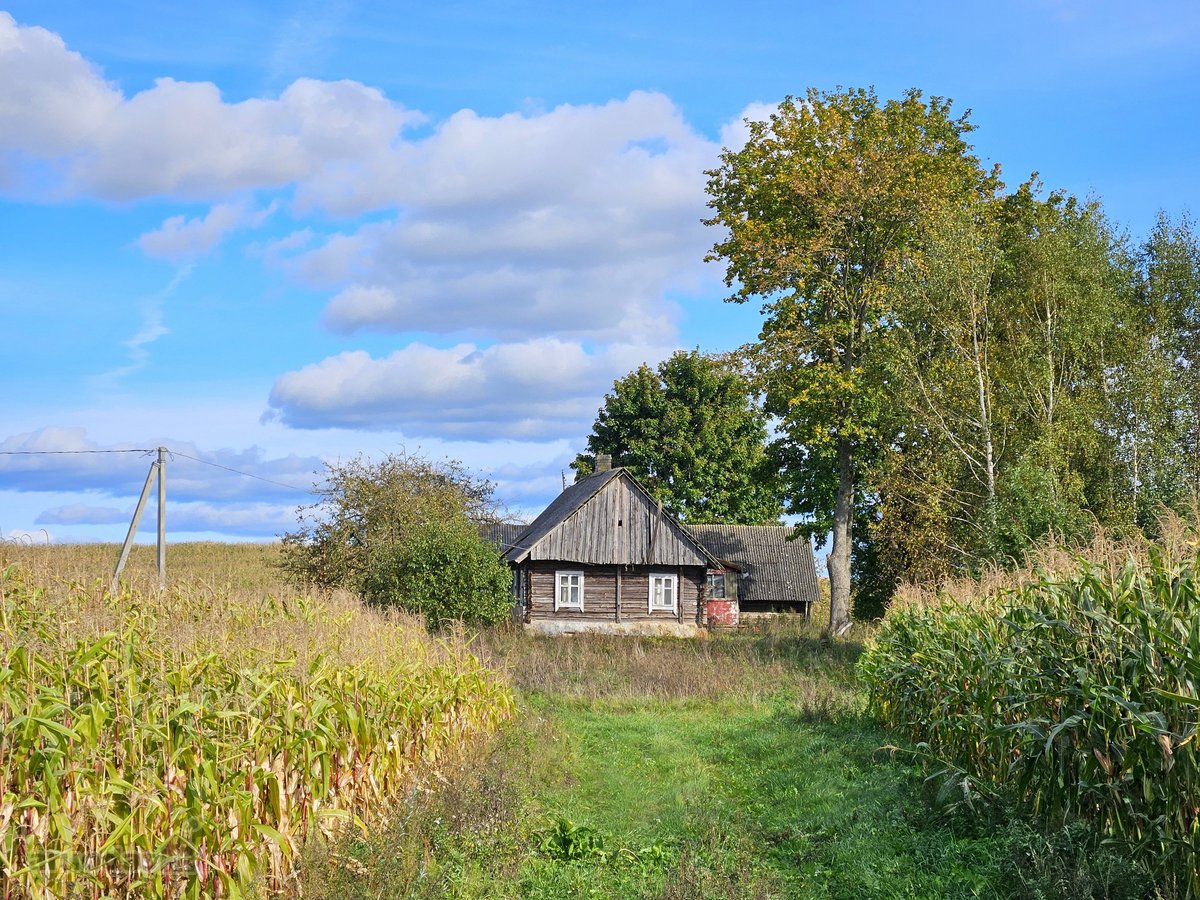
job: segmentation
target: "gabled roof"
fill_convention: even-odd
[[[744,605],[802,602],[815,603],[820,599],[813,551],[810,542],[803,537],[787,540],[795,529],[782,525],[690,525],[684,527],[697,540],[728,565],[739,570],[743,576],[739,581],[739,601]]]
[[[528,527],[528,523],[486,522],[480,522],[478,526],[480,536],[487,542],[495,547],[499,553],[504,554],[511,548],[518,538]]]
[[[593,563],[660,562],[669,542],[691,564],[718,563],[712,554],[654,501],[644,487],[624,468],[615,468],[588,477],[566,488],[518,537],[505,555],[508,562],[521,563],[545,540],[538,552],[553,554],[550,558]],[[588,547],[588,555],[560,555],[564,537],[567,545],[611,543],[612,547]],[[618,479],[626,485],[602,500],[589,508],[589,504]],[[609,509],[610,500],[625,503]],[[598,549],[601,554],[613,553],[606,558],[596,558]],[[620,530],[626,535],[618,540],[614,534]]]
[[[510,562],[520,562],[533,546],[577,511],[614,478],[618,476],[620,469],[612,469],[608,471],[594,474],[567,487],[515,540],[505,555]]]

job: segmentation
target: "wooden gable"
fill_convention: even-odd
[[[560,510],[553,523],[547,522],[540,529],[536,520],[530,528],[517,553],[509,556],[510,560],[553,560],[592,565],[708,566],[714,562],[700,545],[651,499],[644,489],[627,472],[616,470],[597,482],[594,491],[582,490],[571,510]],[[585,487],[585,481],[573,488]]]

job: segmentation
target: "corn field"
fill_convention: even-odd
[[[859,663],[874,713],[943,765],[1008,793],[1045,822],[1086,819],[1107,838],[1119,842],[1170,891],[1195,899],[1200,893],[1200,778],[1196,742],[1200,695],[1200,558],[1194,550],[1177,561],[1158,551],[1110,570],[1080,562],[1067,577],[1043,576],[1016,589],[966,601],[947,598],[933,604],[910,604],[891,611]]]
[[[414,775],[492,729],[512,711],[511,689],[464,651],[458,638],[435,643],[412,621],[375,614],[344,600],[233,597],[203,589],[109,594],[100,587],[74,584],[48,589],[13,564],[0,573],[0,861],[5,897],[120,896],[198,897],[287,892],[294,887],[295,863],[303,843],[372,821],[410,788]]]

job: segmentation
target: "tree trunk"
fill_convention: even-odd
[[[985,376],[986,361],[983,354],[987,351],[980,345],[978,317],[974,316],[972,324],[973,359],[977,388],[980,428],[984,443],[986,491],[987,495],[986,516],[990,539],[994,536],[996,521],[996,482],[995,459],[990,405]]]
[[[830,581],[830,609],[829,632],[835,636],[843,634],[850,629],[850,561],[853,515],[853,502],[854,490],[851,449],[848,439],[838,439],[839,482],[834,513],[831,550],[827,557],[827,565]]]

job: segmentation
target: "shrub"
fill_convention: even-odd
[[[483,521],[495,518],[494,485],[471,474],[455,461],[432,462],[419,456],[398,453],[374,462],[361,457],[327,464],[324,481],[316,487],[320,500],[297,511],[299,530],[284,535],[282,567],[294,582],[359,590],[371,557],[386,548],[402,544],[429,523],[465,520]]]
[[[326,587],[346,587],[373,603],[424,614],[429,625],[438,626],[455,619],[488,625],[503,620],[512,606],[509,570],[480,535],[478,523],[497,519],[492,483],[476,478],[454,461],[435,462],[405,454],[390,454],[376,463],[361,458],[329,465],[318,503],[298,510],[300,529],[283,537],[282,568],[292,581]]]
[[[372,555],[363,578],[362,591],[368,602],[382,606],[392,606],[424,615],[429,624],[436,627],[457,620],[483,625],[496,624],[508,616],[512,607],[511,574],[506,564],[501,561],[494,547],[487,543],[467,521],[442,521],[429,523],[413,530],[406,540],[386,545]]]

